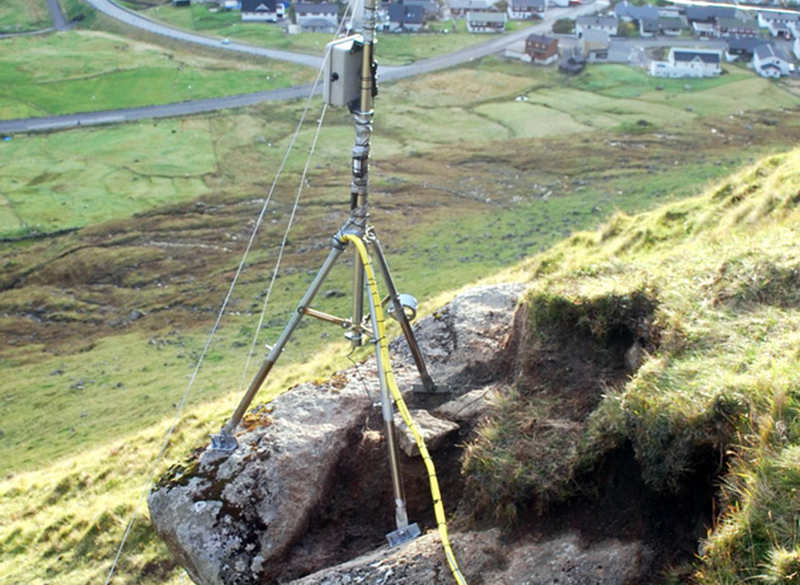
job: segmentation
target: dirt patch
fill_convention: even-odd
[[[363,430],[354,434],[322,499],[323,503],[312,513],[308,530],[291,550],[282,564],[280,573],[274,577],[279,582],[285,582],[350,560],[386,544],[386,533],[395,528],[395,507],[388,462],[388,455],[380,413],[366,421]],[[410,458],[401,454],[401,469],[406,498],[409,521],[418,523],[423,532],[436,528],[427,472],[420,457]],[[457,504],[463,489],[463,479],[460,472],[460,451],[452,440],[433,454],[442,491],[447,497],[447,503]]]

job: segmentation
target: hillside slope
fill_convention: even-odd
[[[702,196],[635,217],[619,216],[597,233],[577,235],[521,267],[531,287],[515,312],[513,303],[467,319],[459,318],[466,301],[500,294],[498,289],[472,289],[418,324],[423,352],[430,353],[433,376],[453,390],[450,396],[421,398],[408,392],[409,407],[423,418],[435,415],[457,426],[439,474],[454,513],[455,549],[465,576],[472,583],[556,582],[613,585],[679,583],[796,582],[798,566],[798,346],[800,263],[798,252],[798,152],[767,159]],[[351,369],[320,385],[302,385],[282,395],[243,427],[235,456],[200,450],[163,476],[149,506],[159,533],[198,583],[348,583],[354,581],[449,584],[450,578],[432,534],[409,548],[378,551],[388,519],[373,511],[366,520],[351,505],[391,501],[377,471],[381,457],[368,463],[364,445],[378,437],[356,370]],[[494,345],[490,357],[466,336],[486,341],[497,335],[497,318],[506,321],[506,343]],[[477,423],[463,408],[490,398]],[[414,512],[425,530],[435,528],[428,509]],[[417,481],[410,480],[409,501],[425,501]],[[412,478],[419,463],[409,454],[401,464]],[[361,400],[360,408],[348,403],[346,388]],[[442,368],[441,358],[469,368]],[[332,414],[337,408],[348,412],[347,422]],[[327,435],[299,430],[325,428]],[[357,466],[345,454],[357,451]],[[351,546],[346,555],[330,553]]]
[[[708,537],[700,544],[701,560],[658,577],[705,583],[790,582],[797,579],[800,470],[800,424],[798,420],[800,348],[800,260],[796,244],[800,241],[800,149],[784,155],[769,157],[700,197],[634,217],[620,215],[596,233],[580,233],[548,252],[529,259],[505,276],[510,280],[528,280],[532,287],[513,342],[514,390],[497,403],[496,411],[467,445],[464,466],[466,485],[460,516],[477,524],[500,524],[526,531],[564,503],[588,500],[619,453],[631,452],[647,489],[681,498],[704,482],[708,498]],[[45,473],[21,473],[0,482],[0,546],[11,553],[0,560],[0,572],[9,583],[44,583],[70,571],[72,583],[103,580],[117,544],[118,528],[130,515],[139,492],[144,451],[155,451],[165,428],[161,424],[115,445],[99,448],[53,466]],[[117,582],[179,582],[171,561],[142,518],[134,524]],[[602,376],[577,399],[565,402],[557,369],[537,368],[540,363],[559,364],[563,356],[588,355],[592,351]],[[211,403],[182,422],[171,448],[179,450],[202,441],[226,407]],[[624,366],[606,368],[602,358],[625,361]]]
[[[523,264],[518,270],[529,274],[532,287],[525,303],[527,321],[518,355],[515,391],[500,401],[496,415],[479,430],[478,438],[467,447],[465,469],[474,510],[489,510],[496,521],[521,524],[528,514],[594,485],[612,454],[631,449],[644,482],[654,492],[692,498],[705,486],[712,489],[707,537],[701,542],[693,579],[700,583],[796,582],[800,573],[800,274],[800,149],[786,155],[769,157],[698,198],[677,203],[637,217],[618,216],[598,232],[580,234]],[[563,357],[590,353],[622,356],[634,375],[626,379],[609,375],[599,389],[573,385],[578,376]]]

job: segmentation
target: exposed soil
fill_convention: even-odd
[[[284,561],[281,574],[273,576],[279,583],[298,578],[321,569],[339,564],[386,544],[386,533],[395,526],[395,504],[390,478],[387,450],[380,413],[376,411],[375,416],[366,422],[363,432],[355,433],[351,440],[351,448],[347,450],[339,464],[335,478],[327,487],[323,506],[316,510],[309,523],[309,530],[295,546]],[[418,523],[423,531],[436,528],[427,473],[421,458],[409,458],[401,453],[401,469],[408,508],[409,521]],[[460,472],[460,451],[454,439],[433,454],[442,491],[447,497],[448,512],[454,510],[463,490],[463,478]]]
[[[629,444],[611,452],[594,469],[574,478],[573,496],[547,502],[546,507],[532,497],[516,525],[504,532],[504,547],[491,553],[492,568],[501,569],[512,560],[504,550],[514,551],[520,543],[550,542],[565,534],[577,534],[586,549],[608,541],[642,544],[647,552],[643,576],[632,583],[662,583],[667,577],[687,580],[698,543],[713,520],[718,462],[710,456],[696,463],[696,472],[683,481],[679,494],[658,493],[646,485]],[[265,583],[289,581],[347,561],[385,545],[387,527],[394,527],[394,506],[380,413],[376,411],[352,437],[333,481],[326,488],[325,503],[313,513],[306,535],[295,545],[282,563],[281,574],[268,575]],[[515,384],[525,395],[535,395],[553,405],[552,420],[568,420],[581,425],[608,388],[623,384],[633,372],[627,354],[634,341],[654,351],[656,336],[644,338],[624,323],[613,329],[603,343],[568,325],[544,344],[530,334],[526,310],[520,310],[505,353],[506,367],[494,372],[499,384]],[[476,526],[474,505],[465,489],[462,470],[462,447],[474,431],[468,428],[433,454],[449,514],[454,516],[450,529],[491,528],[492,522],[485,517]],[[403,457],[402,466],[410,519],[419,523],[423,531],[435,529],[427,476],[421,460]],[[480,557],[487,551],[479,547],[472,552]]]

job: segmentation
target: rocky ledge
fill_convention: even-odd
[[[302,384],[250,412],[238,431],[239,449],[229,454],[200,449],[186,462],[169,470],[149,497],[150,516],[158,533],[197,585],[394,583],[421,584],[453,583],[434,531],[400,547],[387,548],[384,535],[393,530],[394,511],[378,397],[377,373],[373,359],[337,374],[323,384]],[[459,446],[491,406],[491,394],[502,391],[512,365],[506,350],[522,285],[502,285],[472,289],[416,325],[415,331],[435,382],[450,389],[446,395],[420,395],[410,392],[418,377],[404,339],[391,343],[396,378],[425,434],[440,476],[445,503],[455,512],[462,493]],[[450,536],[469,583],[505,583],[618,584],[642,582],[651,556],[641,543],[604,539],[588,544],[568,530],[508,540],[496,529],[477,531],[456,531]],[[425,470],[412,443],[401,436],[402,466],[411,520],[430,531],[434,526]]]

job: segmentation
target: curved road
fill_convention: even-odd
[[[264,48],[233,42],[223,45],[220,39],[193,33],[155,21],[118,5],[110,0],[83,0],[100,12],[116,20],[151,33],[182,41],[219,49],[223,49],[273,59],[290,62],[318,69],[320,68],[323,61],[322,57]]]
[[[0,121],[0,132],[8,134],[70,128],[131,121],[135,120],[179,116],[247,106],[262,102],[307,97],[313,85],[307,84],[282,89],[224,97],[162,105],[47,117]],[[390,81],[449,68],[499,52],[509,45],[527,37],[531,33],[543,34],[551,30],[553,22],[560,18],[568,17],[572,18],[597,11],[609,5],[606,0],[599,1],[577,7],[549,9],[546,18],[534,25],[455,52],[399,67],[380,67],[380,81]],[[323,57],[257,47],[239,43],[222,44],[220,40],[178,29],[156,22],[118,6],[109,0],[85,0],[95,8],[111,17],[146,31],[182,41],[294,63],[319,69],[323,61]]]

